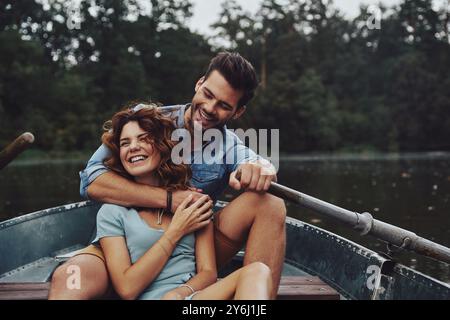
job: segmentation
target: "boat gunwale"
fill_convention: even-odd
[[[380,265],[387,261],[391,261],[395,263],[393,272],[400,276],[416,282],[434,287],[439,290],[450,290],[450,284],[444,282],[395,261],[390,260],[382,256],[378,253],[353,241],[327,230],[292,217],[286,217],[286,224],[296,228],[309,229],[337,241],[334,242],[341,246],[345,246],[356,254],[361,256],[366,259],[375,259]],[[101,203],[89,200],[87,200],[36,211],[6,220],[0,223],[0,231],[18,224],[40,218],[46,216],[93,206],[100,205]],[[286,262],[312,275],[321,275],[317,271],[313,270],[302,264],[286,256]],[[327,277],[323,277],[323,280],[340,292],[343,296],[352,299],[356,298],[345,291],[338,283]],[[220,208],[225,206],[228,202],[220,200],[216,202],[215,207]]]
[[[333,240],[335,244],[347,247],[344,249],[352,251],[367,260],[374,259],[380,266],[388,260],[380,255],[376,252],[359,244],[332,232],[292,217],[286,217],[286,224],[293,226],[295,228],[301,228],[308,231],[307,228],[311,232],[316,232],[320,235],[325,235]],[[335,289],[345,298],[352,300],[358,300],[358,297],[348,292],[348,290],[332,279],[324,274],[320,273],[313,269],[293,259],[286,257],[285,260],[290,264],[314,276],[319,276],[322,280]]]
[[[77,202],[59,206],[45,209],[38,210],[31,213],[25,214],[5,220],[0,222],[0,230],[2,230],[15,225],[49,215],[56,214],[73,210],[85,207],[94,206],[97,204],[96,202],[89,200],[85,201]]]
[[[291,217],[286,217],[286,223],[294,227],[307,229],[304,227],[323,233],[330,237],[341,240],[339,244],[348,246],[348,249],[355,248],[359,250],[352,250],[357,254],[367,259],[372,258],[376,259],[381,265],[386,262],[393,262],[394,264],[393,272],[399,276],[407,278],[408,280],[416,282],[423,285],[431,285],[434,289],[443,290],[450,290],[450,284],[437,279],[409,267],[397,261],[388,259],[376,252],[353,241],[327,230],[319,227]],[[291,264],[304,271],[313,275],[317,275],[317,272],[291,259],[288,259]],[[331,279],[324,277],[325,281],[332,286],[335,286],[335,290],[342,289],[338,292],[347,292],[343,289]]]

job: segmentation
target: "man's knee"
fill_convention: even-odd
[[[267,204],[271,209],[272,212],[274,212],[276,218],[284,223],[286,216],[286,212],[287,212],[284,200],[278,197],[274,196],[270,194],[265,194],[266,196],[266,200]]]
[[[263,219],[267,219],[274,223],[278,222],[284,224],[286,217],[286,207],[284,201],[280,198],[275,196],[268,193],[263,194],[252,192],[248,192],[248,197],[250,201],[255,205],[251,206],[256,209],[256,217]]]

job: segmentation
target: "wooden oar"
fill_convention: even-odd
[[[26,132],[17,138],[2,151],[0,153],[0,170],[6,166],[10,162],[33,143],[35,139],[32,133]]]
[[[279,184],[272,181],[268,192],[283,199],[305,207],[350,226],[359,231],[361,235],[369,235],[402,249],[406,249],[437,260],[445,262],[450,264],[450,248],[441,245],[419,236],[412,232],[384,222],[374,219],[371,214],[366,212],[362,214],[350,211]],[[235,177],[240,180],[240,172],[238,172]]]

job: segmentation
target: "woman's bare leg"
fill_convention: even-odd
[[[110,285],[108,273],[104,262],[99,258],[95,256],[87,254],[82,254],[72,258],[56,269],[52,277],[51,286],[48,299],[51,300],[79,300],[98,299],[104,297],[107,292]],[[80,288],[71,288],[68,284],[68,280],[70,283],[70,277],[73,276],[71,268],[75,266],[79,271],[80,280],[79,278]]]
[[[271,270],[265,264],[258,262],[254,262],[239,269],[212,285],[204,289],[194,296],[192,300],[229,300],[233,299],[240,300],[258,300],[269,299],[272,288]]]
[[[260,262],[255,262],[250,264],[242,271],[237,284],[234,300],[269,300],[272,288],[272,281],[271,272],[270,268],[266,265]]]

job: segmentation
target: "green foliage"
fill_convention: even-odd
[[[102,123],[116,111],[130,101],[147,100],[169,104],[189,102],[192,97],[195,83],[205,70],[210,58],[219,50],[229,49],[238,51],[255,65],[261,83],[255,99],[249,103],[247,114],[233,125],[245,128],[279,128],[281,148],[284,152],[350,150],[411,151],[450,149],[450,45],[448,8],[434,8],[429,0],[406,0],[390,10],[382,7],[383,17],[380,30],[369,30],[365,24],[371,13],[363,6],[358,17],[351,21],[344,18],[331,1],[319,0],[263,0],[257,15],[246,13],[236,1],[224,1],[221,16],[212,26],[216,35],[209,38],[191,32],[186,25],[192,14],[192,5],[189,0],[149,1],[150,8],[139,7],[143,3],[135,0],[103,0],[81,1],[77,19],[78,27],[69,27],[68,21],[72,19],[70,1],[55,0],[44,6],[41,1],[25,0],[5,0],[0,3],[0,147],[24,131],[31,131],[37,136],[36,147],[48,153],[91,150],[99,144]]]
[[[230,41],[232,48],[249,57],[257,68],[261,78],[261,88],[248,113],[252,120],[240,121],[239,125],[261,127],[280,128],[281,150],[287,151],[367,150],[396,151],[449,150],[450,146],[448,139],[450,131],[449,71],[450,67],[449,8],[434,9],[430,0],[406,0],[388,12],[385,7],[380,8],[383,13],[380,29],[370,30],[365,23],[370,16],[367,7],[362,7],[360,15],[352,21],[348,21],[332,6],[332,1],[316,0],[293,1],[264,0],[259,12],[253,17],[244,14],[239,6],[224,2],[223,15],[228,18],[214,26],[220,31],[219,35]],[[243,16],[254,21],[245,31],[246,38],[238,39],[236,35]]]
[[[72,19],[70,1],[55,0],[49,2],[49,7],[44,7],[41,2],[29,1],[4,1],[0,6],[0,147],[5,145],[24,131],[32,131],[36,137],[35,147],[47,151],[57,151],[91,150],[99,145],[102,123],[115,112],[133,100],[148,100],[181,103],[189,101],[196,81],[201,75],[211,55],[211,49],[203,37],[192,33],[185,27],[186,21],[191,15],[191,4],[185,0],[152,1],[150,13],[139,7],[138,1],[106,0],[82,1],[76,22],[80,25],[71,27],[67,20]]]

